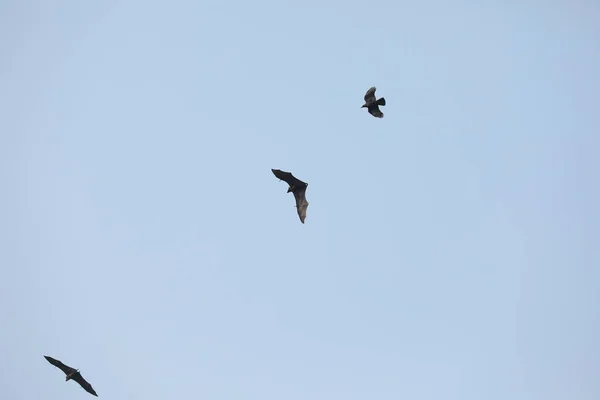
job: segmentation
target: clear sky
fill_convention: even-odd
[[[0,2],[0,243],[0,398],[8,400],[67,400],[93,398],[42,358],[47,354],[78,368],[103,399],[312,400],[408,399],[413,400],[596,400],[600,398],[600,158],[600,4],[595,1],[301,1],[89,1],[7,0]],[[307,223],[301,225],[286,185],[273,177],[271,167],[288,171],[309,184]],[[384,119],[375,119],[362,108],[364,92],[373,85],[387,101]]]

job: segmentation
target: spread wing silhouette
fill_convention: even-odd
[[[377,87],[371,87],[366,93],[364,97],[365,103],[361,108],[367,108],[369,113],[373,116],[377,118],[383,118],[384,114],[380,110],[379,106],[385,106],[386,104],[385,98],[376,99],[375,92]]]
[[[99,396],[97,394],[89,382],[86,381],[82,376],[76,369],[66,365],[60,361],[48,356],[44,356],[48,362],[58,368],[66,374],[72,380],[76,381],[84,390],[97,397]]]
[[[293,192],[295,198],[297,210],[300,219],[303,224],[306,217],[307,208],[309,204],[305,197],[306,189],[305,185],[303,188],[295,190]]]
[[[51,364],[58,368],[62,371],[67,375],[71,373],[76,371],[77,370],[64,364],[60,361],[48,356],[44,356],[50,364]]]
[[[93,388],[90,383],[85,380],[80,373],[77,373],[72,377],[72,381],[73,380],[80,384],[80,386],[84,389],[89,393],[97,397],[98,396]]]
[[[383,118],[384,115],[379,108],[377,104],[373,105],[368,107],[368,112],[372,115],[377,118]]]
[[[306,199],[305,195],[308,184],[296,178],[289,172],[282,171],[277,169],[272,169],[273,174],[278,178],[288,183],[289,187],[288,192],[291,191],[294,195],[298,214],[301,221],[303,225],[306,217],[307,208],[309,203]]]
[[[304,182],[296,178],[289,172],[282,171],[280,170],[272,169],[272,171],[277,178],[284,181],[290,185],[290,187],[297,187],[306,186],[308,185]]]
[[[376,98],[375,95],[376,87],[371,87],[366,93],[364,97],[365,102],[368,103],[374,102]]]

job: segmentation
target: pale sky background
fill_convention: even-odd
[[[596,400],[600,398],[600,139],[600,4],[596,1],[300,1],[95,1],[5,0],[0,2],[0,158],[1,162],[0,287],[0,399],[68,400],[93,398],[42,358],[47,354],[79,369],[103,399],[310,400]],[[282,169],[309,183],[307,224],[301,225],[286,185],[273,177],[270,168]],[[370,85],[386,98],[385,118],[377,120],[360,107]]]

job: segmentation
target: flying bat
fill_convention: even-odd
[[[79,371],[75,369],[64,364],[60,361],[48,356],[44,356],[48,362],[63,371],[66,375],[66,381],[71,379],[77,382],[81,387],[94,396],[99,397],[95,391],[92,387],[82,376]]]
[[[385,106],[386,104],[385,98],[381,98],[377,99],[375,95],[376,87],[371,87],[366,93],[364,97],[365,103],[361,108],[367,108],[369,113],[375,117],[379,118],[383,118],[384,114],[380,111],[379,106]]]
[[[306,217],[306,213],[309,203],[306,199],[305,195],[308,184],[296,178],[289,172],[282,171],[277,169],[272,169],[273,174],[278,178],[288,183],[289,187],[286,193],[292,192],[295,198],[297,211],[300,219],[303,224]]]

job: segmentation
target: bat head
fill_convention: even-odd
[[[293,187],[291,186],[289,186],[287,192],[288,193],[289,193],[293,191]]]
[[[77,371],[74,371],[66,375],[66,379],[65,380],[67,381],[71,379],[72,379],[72,378],[75,374],[79,373],[79,370],[75,370]]]
[[[361,108],[365,108],[368,107],[366,103],[365,104],[361,106]]]

